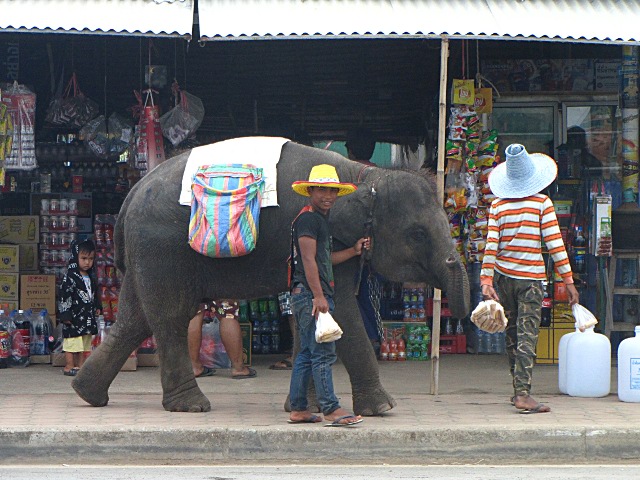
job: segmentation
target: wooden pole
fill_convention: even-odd
[[[446,111],[447,86],[449,47],[449,38],[443,35],[441,45],[439,108],[438,145],[437,172],[437,194],[442,206],[444,202],[444,171],[445,149]],[[438,395],[439,383],[439,359],[441,304],[441,289],[434,289],[431,355],[432,359],[431,364],[432,368],[431,375],[431,388],[430,393],[433,395]]]

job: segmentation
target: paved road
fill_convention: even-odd
[[[254,480],[333,480],[337,479],[352,480],[407,480],[411,479],[440,480],[629,480],[640,479],[640,465],[593,465],[589,466],[577,465],[524,467],[520,466],[443,466],[418,465],[396,466],[365,466],[343,465],[325,466],[303,465],[271,466],[266,465],[238,466],[185,466],[173,467],[139,466],[115,467],[110,465],[100,466],[58,466],[35,467],[2,467],[2,478],[14,480],[157,480]]]

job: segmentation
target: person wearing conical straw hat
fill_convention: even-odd
[[[290,386],[290,401],[291,409],[289,423],[321,423],[322,418],[309,412],[307,397],[309,382],[313,377],[319,406],[325,420],[330,421],[325,426],[349,427],[363,421],[361,417],[350,413],[341,407],[333,389],[332,366],[336,359],[335,342],[318,343],[315,339],[316,321],[319,313],[333,312],[334,306],[334,289],[332,265],[341,263],[361,254],[369,244],[369,239],[361,238],[351,247],[337,252],[331,252],[331,239],[328,220],[329,212],[338,197],[353,193],[358,188],[350,183],[341,183],[334,165],[321,164],[312,167],[308,180],[293,182],[292,187],[295,192],[309,198],[309,202],[292,223],[291,288],[291,304],[295,317],[300,348],[294,360]]]
[[[538,402],[530,395],[532,375],[541,316],[541,307],[543,296],[542,281],[546,278],[545,267],[540,244],[544,241],[557,271],[565,284],[571,305],[579,303],[579,295],[573,283],[572,271],[551,200],[541,192],[555,180],[557,173],[557,165],[551,157],[540,153],[528,153],[524,145],[512,144],[505,149],[506,162],[496,166],[489,176],[489,185],[493,194],[498,198],[492,202],[489,212],[488,233],[480,279],[483,297],[501,303],[508,319],[506,330],[506,348],[513,381],[514,395],[510,402],[522,413],[545,413],[551,411],[548,406]]]

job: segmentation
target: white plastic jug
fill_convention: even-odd
[[[572,336],[579,332],[579,330],[576,323],[576,331],[568,333],[562,336],[559,343],[558,358],[558,387],[560,392],[567,395],[567,347],[568,343]]]
[[[611,347],[609,339],[604,335],[595,333],[592,326],[583,332],[574,333],[567,343],[567,392],[570,396],[581,397],[602,397],[610,394],[611,372]]]
[[[627,338],[620,343],[618,350],[618,396],[620,401],[627,402],[640,402],[640,326],[635,326],[635,337]]]

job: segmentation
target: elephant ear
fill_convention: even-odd
[[[331,210],[330,217],[331,232],[333,237],[335,250],[340,250],[352,246],[360,238],[365,234],[365,225],[372,199],[370,189],[363,183],[358,186],[358,190],[352,194],[339,199]]]

